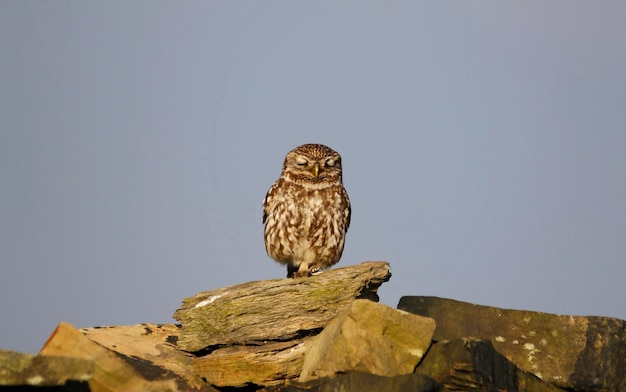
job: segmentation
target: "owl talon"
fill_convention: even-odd
[[[311,276],[318,275],[322,273],[322,270],[318,267],[313,267],[309,272],[309,276]]]
[[[307,277],[311,276],[310,275],[308,271],[297,271],[293,273],[291,277],[295,279],[298,278]]]

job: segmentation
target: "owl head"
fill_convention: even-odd
[[[342,183],[342,177],[341,158],[340,154],[325,145],[317,144],[304,144],[293,149],[286,155],[283,167],[283,174],[298,184],[302,182],[333,185]]]

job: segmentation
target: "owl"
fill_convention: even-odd
[[[269,256],[279,263],[287,265],[287,277],[298,277],[309,276],[335,264],[340,260],[351,218],[351,208],[349,198],[342,182],[341,156],[329,147],[319,144],[304,144],[292,150],[286,155],[280,177],[270,188],[265,197],[263,204],[263,215],[265,247]]]

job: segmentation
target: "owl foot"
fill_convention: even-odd
[[[290,278],[308,277],[322,273],[321,268],[316,266],[310,267],[305,263],[301,263],[296,270],[295,266],[288,265],[288,272],[287,277]]]
[[[298,268],[293,266],[290,263],[287,267],[287,278],[293,278],[297,277],[294,275],[297,274],[298,270]]]
[[[309,277],[310,275],[309,271],[296,271],[298,272],[294,272],[292,276],[294,279],[297,278],[305,277]]]
[[[309,264],[303,263],[299,264],[301,265],[296,266],[289,264],[287,268],[288,271],[287,276],[289,278],[295,278],[306,277],[310,276],[308,265]]]

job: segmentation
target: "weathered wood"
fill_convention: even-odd
[[[258,281],[202,292],[194,296],[183,300],[183,305],[172,316],[182,324],[182,330],[178,343],[180,349],[191,352],[195,352],[216,346],[239,344],[251,344],[271,340],[286,340],[311,334],[320,330],[356,298],[367,298],[377,300],[376,292],[379,286],[390,279],[391,273],[389,264],[385,262],[365,262],[358,265],[328,270],[316,276],[305,278]]]

